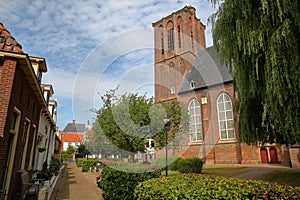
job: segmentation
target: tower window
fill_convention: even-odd
[[[168,30],[168,47],[169,51],[174,51],[174,29],[172,28]]]
[[[161,34],[161,53],[164,54],[164,35],[162,31]]]
[[[178,47],[181,48],[181,34],[180,25],[178,25]]]

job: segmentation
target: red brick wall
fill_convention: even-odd
[[[215,153],[214,151],[215,156],[215,160],[216,164],[220,164],[224,163],[229,164],[236,164],[241,163],[240,144],[238,143],[225,143],[223,144],[219,144],[215,145]]]
[[[261,160],[260,155],[260,149],[259,147],[255,145],[253,146],[251,145],[241,144],[241,159],[242,157],[241,163],[244,164],[256,164],[260,163]]]
[[[0,94],[1,102],[1,109],[6,108],[7,111],[1,112],[1,123],[3,136],[0,140],[0,163],[6,163],[8,147],[8,140],[10,132],[10,126],[12,118],[13,111],[15,106],[21,111],[21,115],[19,132],[17,142],[17,147],[15,156],[11,182],[10,193],[17,193],[12,189],[17,189],[21,187],[17,185],[18,181],[17,172],[19,169],[21,158],[22,143],[23,137],[23,133],[25,118],[29,119],[31,123],[30,128],[28,141],[27,152],[25,152],[27,156],[25,169],[27,169],[31,148],[35,140],[33,132],[33,125],[35,125],[37,130],[38,130],[40,111],[41,111],[41,107],[28,81],[25,77],[25,75],[21,68],[16,61],[12,60],[5,60],[2,70],[2,78]],[[4,173],[3,165],[0,165],[0,181],[2,181]],[[28,66],[22,66],[25,67],[30,67]]]
[[[290,156],[293,169],[294,168],[300,168],[300,148],[298,147],[294,147],[296,148],[290,148],[289,151]]]
[[[1,76],[0,81],[1,79],[0,86],[0,137],[3,137],[4,132],[4,128],[7,116],[7,112],[10,98],[11,91],[13,83],[14,76],[16,63],[18,61],[14,60],[8,60],[8,59],[3,62],[3,66],[1,68]]]

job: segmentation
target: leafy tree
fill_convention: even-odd
[[[90,153],[86,146],[82,143],[79,143],[81,144],[77,146],[77,152],[78,154],[83,156],[84,157],[90,154]]]
[[[97,112],[97,118],[93,130],[95,131],[96,135],[93,146],[94,150],[98,148],[98,151],[102,153],[106,151],[104,147],[108,147],[113,151],[119,151],[120,154],[126,155],[124,151],[128,153],[145,152],[145,138],[155,138],[155,145],[159,148],[165,146],[164,133],[164,119],[168,117],[171,121],[171,125],[169,131],[169,141],[173,141],[174,145],[179,143],[174,139],[176,133],[181,131],[183,126],[181,122],[182,108],[180,103],[176,101],[166,104],[155,104],[153,98],[146,98],[146,96],[140,96],[137,94],[124,94],[118,97],[115,93],[116,89],[109,91],[104,95],[101,98],[103,102],[103,106]],[[111,147],[111,143],[116,146],[113,148]]]
[[[240,137],[242,141],[249,143],[255,143],[257,140],[275,142],[289,144],[300,143],[300,81],[299,77],[300,73],[299,67],[300,63],[300,4],[298,0],[262,0],[258,1],[248,0],[210,0],[216,5],[218,5],[218,11],[210,17],[213,27],[213,33],[214,45],[222,60],[227,64],[234,74],[235,88],[237,92],[238,96],[236,107],[239,113],[239,121]]]
[[[62,154],[62,158],[65,160],[72,159],[73,158],[73,154],[75,151],[74,147],[70,145],[69,145],[66,151],[64,151],[60,154]]]

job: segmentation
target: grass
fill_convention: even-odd
[[[259,178],[259,180],[275,183],[300,187],[300,171],[274,171]]]
[[[228,177],[226,178],[232,177],[236,175],[238,175],[242,173],[248,172],[247,167],[203,167],[202,172],[202,174],[215,175],[219,176]]]

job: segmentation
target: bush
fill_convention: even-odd
[[[81,165],[82,169],[82,172],[86,172],[90,170],[91,169],[95,169],[96,165],[99,161],[94,159],[89,159],[87,160],[88,159],[82,161],[82,167]]]
[[[98,185],[102,190],[104,199],[117,200],[121,199],[124,200],[129,200],[134,199],[133,192],[138,183],[150,179],[160,177],[161,172],[159,170],[149,171],[149,167],[147,170],[144,165],[142,166],[132,165],[129,166],[117,166],[113,168],[107,166],[102,169],[102,179]],[[137,171],[139,173],[133,173]],[[130,170],[130,172],[127,171]]]
[[[190,158],[186,159],[180,159],[176,162],[174,164],[174,170],[176,170],[182,173],[201,173],[203,165],[203,161],[201,159],[197,158]]]
[[[185,174],[185,175],[165,177],[163,178],[156,178],[139,183],[135,190],[133,199],[141,200],[164,199],[187,199],[191,200],[196,199],[296,199],[300,199],[300,188],[298,187],[287,186],[258,181],[238,179],[227,179],[223,177],[211,176],[196,174]]]
[[[76,158],[76,165],[77,167],[81,167],[83,162],[84,161],[87,159],[83,158]]]

